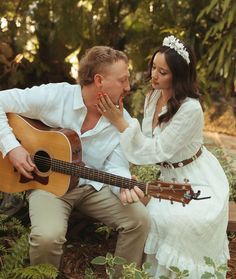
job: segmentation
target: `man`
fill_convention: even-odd
[[[124,53],[105,46],[96,46],[89,50],[80,62],[79,77],[80,85],[71,85],[66,83],[48,84],[22,90],[16,89],[5,90],[0,93],[0,149],[3,155],[8,157],[10,161],[20,174],[32,179],[32,173],[35,167],[28,152],[16,139],[7,122],[6,113],[11,112],[41,121],[51,127],[70,128],[77,132],[81,139],[83,152],[83,162],[90,168],[104,171],[126,177],[130,177],[127,161],[124,157],[119,144],[119,133],[96,109],[97,97],[100,92],[106,92],[114,103],[118,105],[119,101],[130,89],[129,79],[128,60]],[[125,258],[130,262],[135,262],[140,266],[145,239],[148,233],[149,221],[147,211],[139,199],[143,197],[143,193],[137,186],[134,190],[121,189],[114,186],[111,191],[109,186],[95,181],[80,179],[77,187],[59,198],[53,194],[42,190],[32,190],[29,195],[29,210],[31,222],[30,245],[30,256],[31,264],[50,263],[59,268],[67,229],[68,219],[72,209],[75,206],[88,215],[97,219],[109,226],[113,227],[119,232],[115,255]],[[124,112],[126,119],[130,119],[128,113]]]

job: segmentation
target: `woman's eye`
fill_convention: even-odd
[[[162,71],[160,71],[161,76],[162,75],[166,75],[166,72]]]

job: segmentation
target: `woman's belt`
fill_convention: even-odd
[[[188,159],[186,159],[182,161],[174,163],[168,162],[162,162],[156,164],[159,165],[165,168],[177,168],[182,167],[192,162],[198,158],[202,153],[202,146],[197,152],[197,153],[190,158]]]

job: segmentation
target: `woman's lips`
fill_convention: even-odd
[[[160,84],[156,81],[152,80],[152,83],[154,86],[158,86]]]

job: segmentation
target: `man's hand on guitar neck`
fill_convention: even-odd
[[[120,194],[120,198],[123,204],[131,203],[136,202],[144,198],[144,194],[142,190],[136,186],[132,189],[131,190],[122,188]]]
[[[30,179],[33,179],[32,172],[35,168],[35,164],[32,161],[29,153],[21,146],[17,147],[8,152],[7,157],[8,155],[9,160],[19,173],[26,177]]]

